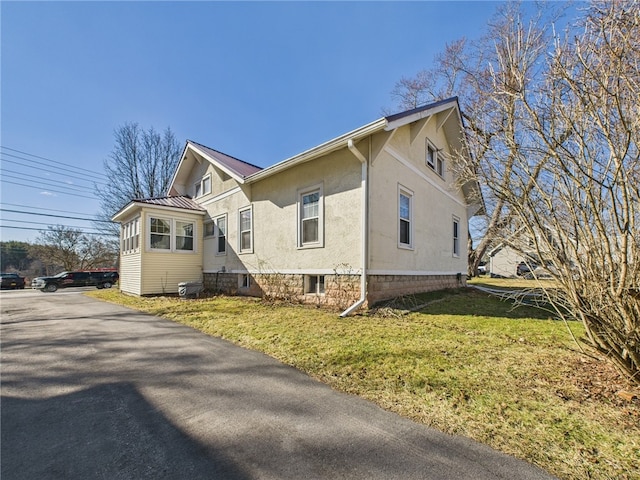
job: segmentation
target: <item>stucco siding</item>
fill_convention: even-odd
[[[441,154],[447,154],[447,145],[442,134],[435,131],[436,121],[432,119],[421,134],[411,142],[410,126],[399,129],[389,144],[376,159],[370,173],[370,260],[371,273],[392,274],[415,272],[422,274],[451,274],[467,271],[466,245],[468,220],[463,193],[453,186],[454,180],[445,162],[444,178],[426,165],[426,138],[434,138],[436,146],[442,149]],[[411,197],[411,248],[399,246],[399,190]],[[453,220],[458,219],[458,256],[453,253]]]
[[[347,265],[358,269],[360,265],[361,210],[361,164],[346,148],[308,163],[302,164],[255,183],[241,191],[206,206],[210,218],[227,213],[228,218],[227,251],[225,256],[215,256],[215,239],[205,239],[204,271],[211,272],[219,271],[224,265],[226,271],[301,273],[330,273],[337,267]],[[298,239],[299,217],[298,213],[300,192],[316,186],[322,190],[321,234],[320,245],[300,248]],[[239,253],[239,209],[250,205],[253,210],[253,253]]]

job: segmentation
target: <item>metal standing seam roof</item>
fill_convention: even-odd
[[[262,168],[251,164],[198,143],[187,139],[187,142],[193,145],[221,163],[238,175],[240,178],[245,178],[257,172],[262,170]]]
[[[204,208],[187,196],[168,196],[164,197],[161,197],[138,199],[133,200],[133,203],[142,203],[146,204],[170,207],[189,210],[204,211]]]

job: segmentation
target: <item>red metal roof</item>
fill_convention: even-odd
[[[168,196],[166,197],[160,197],[140,199],[135,199],[134,202],[141,203],[178,208],[189,210],[204,211],[204,208],[187,196]]]
[[[263,169],[262,168],[243,161],[193,141],[187,140],[188,143],[192,144],[200,150],[216,160],[240,177],[245,178]]]

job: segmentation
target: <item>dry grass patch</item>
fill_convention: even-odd
[[[185,301],[175,298],[134,298],[109,290],[91,292],[92,296],[169,318],[202,331],[266,353],[315,377],[337,389],[370,399],[384,408],[449,433],[465,435],[538,465],[563,479],[631,479],[640,477],[640,402],[625,402],[615,393],[622,388],[630,388],[608,363],[581,354],[571,339],[567,327],[578,337],[584,332],[579,323],[566,324],[547,318],[546,312],[530,308],[517,308],[480,292],[464,289],[412,298],[411,304],[427,304],[421,311],[402,315],[388,307],[382,311],[385,315],[358,316],[342,319],[333,312],[309,307],[266,304],[255,299],[223,297]]]

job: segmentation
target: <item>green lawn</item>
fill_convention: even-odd
[[[362,396],[387,409],[448,433],[464,435],[535,464],[564,479],[623,479],[640,478],[640,403],[626,402],[616,395],[617,390],[631,388],[607,363],[581,353],[568,332],[569,327],[577,338],[583,334],[582,325],[551,320],[544,311],[522,307],[515,309],[510,304],[470,289],[436,292],[412,299],[410,306],[427,305],[417,312],[402,314],[388,306],[372,314],[341,318],[334,312],[310,307],[267,304],[254,299],[227,297],[193,300],[161,297],[139,298],[122,295],[115,290],[92,291],[92,296],[162,316],[249,348],[259,350],[301,370],[339,390]]]

